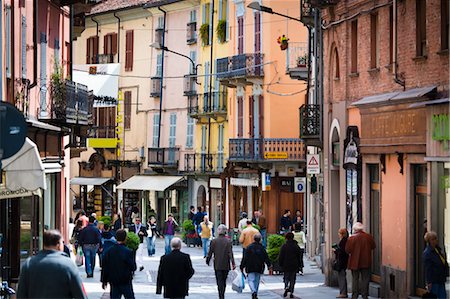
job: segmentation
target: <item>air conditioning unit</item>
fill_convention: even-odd
[[[195,82],[194,77],[193,77],[190,75],[185,75],[184,78],[184,95],[186,96],[190,96],[194,94],[195,94]]]
[[[152,77],[151,80],[151,89],[150,93],[151,97],[159,98],[161,94],[161,77]]]

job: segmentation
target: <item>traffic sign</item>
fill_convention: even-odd
[[[315,154],[311,155],[307,155],[307,162],[306,160],[307,168],[307,174],[319,174],[320,172],[320,155],[318,154]]]
[[[297,193],[305,193],[306,191],[306,178],[304,177],[295,177],[294,180],[294,192]]]
[[[287,159],[288,157],[288,153],[286,152],[265,152],[264,154],[264,158],[267,159]]]
[[[27,133],[27,125],[22,113],[18,110],[12,105],[8,103],[4,102],[0,102],[0,160],[8,158],[12,156],[18,152],[22,147],[25,142],[25,140]]]

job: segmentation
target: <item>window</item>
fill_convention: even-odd
[[[335,79],[339,79],[340,78],[339,61],[339,57],[337,47],[335,47],[334,50],[334,63],[335,61],[334,70],[334,77]]]
[[[159,123],[160,115],[158,114],[154,114],[153,119],[153,147],[158,147],[159,131]]]
[[[358,39],[357,41],[358,36],[357,32],[358,24],[357,20],[355,20],[351,22],[351,73],[357,73],[358,69],[357,68],[357,64],[358,60],[357,59],[358,55],[357,51],[358,45]]]
[[[208,112],[209,111],[210,99],[209,95],[210,81],[210,75],[209,77],[210,71],[210,62],[208,61],[206,62],[205,63],[205,70],[204,85],[203,83],[204,89],[203,106],[203,110],[204,112]]]
[[[99,42],[99,37],[97,36],[93,36],[87,39],[86,56],[86,63],[89,64],[93,64],[97,63],[98,50]]]
[[[156,71],[156,77],[162,77],[162,54],[157,54],[157,58]]]
[[[229,40],[229,31],[230,31],[228,27],[228,0],[219,0],[219,6],[218,19],[226,21],[227,26],[225,40]]]
[[[69,42],[65,42],[66,54],[66,76],[70,76],[71,66],[71,43]]]
[[[94,123],[98,128],[96,138],[112,138],[116,137],[115,127],[116,123],[115,124],[116,118],[116,111],[115,107],[96,107],[94,113]]]
[[[209,25],[210,23],[209,30],[209,43],[207,44],[211,45],[212,44],[213,30],[213,25],[214,27],[213,21],[213,17],[214,11],[210,8],[214,5],[210,4],[209,3],[209,7],[207,16],[209,16]],[[215,0],[210,0],[213,1]]]
[[[117,33],[110,33],[104,36],[104,54],[109,55],[113,55],[117,54]]]
[[[131,108],[132,104],[131,103],[132,95],[131,91],[125,91],[124,94],[124,128],[126,129],[130,129],[131,125]]]
[[[190,10],[190,22],[196,22],[197,17],[196,16],[196,10],[192,10],[191,12]]]
[[[42,32],[40,34],[40,91],[40,113],[42,117],[48,116],[47,115],[47,101],[46,103],[47,95],[47,37],[46,33]]]
[[[223,124],[219,124],[218,139],[218,154],[217,169],[220,173],[223,169],[224,155],[223,156],[224,144],[224,126]]]
[[[58,39],[55,39],[54,42],[54,63],[59,66],[60,62],[60,44]]]
[[[389,9],[389,31],[390,35],[389,44],[389,64],[392,64],[393,62],[393,35],[394,31],[393,24],[393,6],[390,6]]]
[[[126,48],[125,55],[126,53],[125,64],[125,71],[132,71],[133,67],[133,56],[134,36],[134,32],[133,30],[129,30],[127,31],[126,32]]]
[[[163,29],[164,27],[164,18],[163,16],[159,16],[158,19],[158,24],[156,29]]]
[[[371,56],[370,65],[371,69],[374,69],[378,67],[378,27],[377,29],[378,23],[378,14],[372,14],[370,15],[371,25],[370,31],[371,33],[371,53],[370,51]]]
[[[7,78],[11,78],[11,27],[11,8],[10,6],[6,6],[5,17],[5,22],[6,48],[6,61],[5,65],[6,69],[6,74]]]
[[[169,146],[170,148],[174,148],[176,143],[176,123],[177,117],[176,113],[171,113],[170,115],[170,119],[169,138]]]
[[[237,99],[237,107],[238,111],[237,116],[238,114],[237,123],[237,137],[243,137],[243,98],[242,96],[238,96]]]
[[[255,136],[254,137],[255,130],[254,117],[255,110],[254,96],[249,96],[249,136],[250,138],[254,138]]]
[[[197,52],[195,51],[190,51],[190,55],[189,56],[192,60],[194,63],[195,64],[196,64],[197,56]],[[192,63],[190,65],[190,74],[193,74],[195,70],[194,71],[194,67]]]
[[[237,18],[238,28],[238,45],[237,43],[238,49],[238,54],[243,54],[244,52],[244,21],[243,16],[241,16]]]
[[[201,144],[201,153],[206,153],[206,134],[207,130],[206,125],[202,125],[202,129]],[[203,159],[202,160],[203,162]]]
[[[211,44],[212,28],[213,27],[211,23],[212,19],[212,15],[210,7],[211,7],[211,4],[209,3],[205,3],[207,4],[203,4],[202,15],[202,24],[207,24],[209,25],[208,32],[208,44],[206,45],[210,45]],[[205,44],[204,46],[206,46]]]
[[[254,47],[255,53],[260,53],[261,51],[261,16],[260,12],[255,12],[254,15]]]
[[[416,0],[416,56],[418,57],[422,56],[426,56],[426,5],[426,1],[420,0]]]
[[[187,130],[186,147],[188,148],[192,148],[193,146],[194,132],[194,128],[195,122],[194,124],[194,119],[189,116],[188,115],[187,122]]]
[[[448,50],[449,48],[449,1],[447,0],[441,0],[441,50]]]
[[[264,135],[264,97],[263,95],[259,95],[258,112],[259,131],[259,137],[261,137],[261,139]]]
[[[196,29],[197,31],[196,15],[196,11],[194,10],[192,11],[190,11],[190,19],[187,25],[187,42],[188,44],[192,44],[196,43],[197,38],[197,34]]]
[[[22,78],[26,78],[27,72],[26,46],[27,48],[26,41],[26,33],[27,29],[26,18],[25,16],[22,16],[22,22],[21,26],[22,30],[21,35],[21,50],[22,74]],[[56,47],[55,50],[56,52]]]

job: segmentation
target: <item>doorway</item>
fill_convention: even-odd
[[[414,207],[414,260],[414,280],[415,294],[421,296],[425,291],[425,284],[424,269],[422,259],[422,254],[426,246],[424,239],[424,236],[427,231],[427,221],[428,223],[427,214],[427,168],[426,164],[413,165],[414,187],[413,197]]]
[[[382,249],[381,240],[381,221],[380,217],[381,213],[380,194],[380,181],[379,164],[372,164],[368,166],[369,172],[370,196],[370,232],[375,240],[376,247],[373,253],[372,263],[371,270],[372,276],[372,280],[380,284],[381,278],[381,247]]]

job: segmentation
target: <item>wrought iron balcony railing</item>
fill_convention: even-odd
[[[97,63],[100,64],[114,63],[114,54],[98,54],[97,57]]]
[[[192,96],[196,95],[195,82],[195,77],[189,74],[184,76],[183,87],[184,87],[183,90],[185,96]]]
[[[186,153],[185,156],[184,171],[188,173],[219,173],[223,171],[224,167],[224,154],[222,153],[213,154],[199,153],[192,153],[190,154]]]
[[[307,42],[290,42],[286,52],[286,71],[290,76],[292,78],[303,80],[307,80],[308,76],[308,65],[309,63]]]
[[[300,137],[304,139],[319,139],[321,135],[321,116],[320,105],[308,104],[304,104],[299,108],[300,114]]]
[[[220,80],[226,79],[241,78],[260,77],[264,77],[263,58],[263,53],[252,53],[250,54],[242,54],[236,55],[229,57],[221,58],[217,59],[217,76]]]
[[[237,139],[229,139],[229,160],[234,161],[292,161],[302,161],[306,159],[306,152],[305,145],[302,139],[294,138],[241,138]]]
[[[178,148],[172,147],[174,148],[148,148],[148,164],[149,166],[172,167],[176,168],[179,164],[180,154],[179,148]]]
[[[116,138],[116,127],[114,126],[94,126],[88,129],[88,138]]]
[[[214,118],[218,116],[226,116],[227,112],[227,91],[215,91],[213,92],[209,93],[198,94],[189,98],[189,104],[188,111],[192,118],[193,117],[209,116]]]

